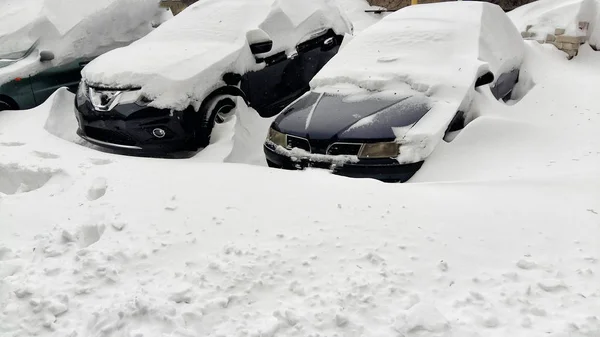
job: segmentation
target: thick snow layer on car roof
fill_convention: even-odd
[[[509,16],[520,31],[525,31],[530,24],[529,32],[535,33],[534,39],[545,39],[548,34],[554,34],[556,28],[560,28],[565,29],[565,35],[582,36],[588,35],[590,44],[597,45],[600,41],[600,20],[598,15],[599,11],[600,1],[596,0],[540,0],[520,7],[508,13]],[[589,22],[590,26],[588,32],[584,31],[579,28],[579,22]]]
[[[313,80],[311,86],[315,88],[350,84],[367,91],[383,91],[390,90],[397,94],[421,92],[429,96],[435,96],[442,100],[461,100],[472,87],[477,76],[482,74],[489,68],[496,76],[519,66],[524,55],[524,46],[520,35],[512,23],[498,6],[480,2],[450,2],[445,3],[417,5],[404,8],[393,14],[389,15],[353,38],[341,52],[333,58]]]
[[[51,62],[42,63],[38,61],[38,52],[34,52],[30,57],[0,70],[0,84],[13,78],[29,76],[48,68],[63,64],[77,58],[95,56],[108,50],[128,44],[152,31],[152,23],[159,23],[169,18],[164,16],[166,10],[159,8],[157,0],[96,0],[92,1],[70,0],[1,0],[0,5],[0,55],[27,50],[39,38],[38,50],[51,50],[55,55],[55,59]]]
[[[225,85],[221,76],[227,72],[245,73],[250,70],[259,70],[265,64],[257,64],[247,41],[247,34],[261,28],[275,42],[270,54],[285,51],[290,55],[294,52],[297,44],[328,27],[340,34],[349,33],[350,24],[333,0],[252,0],[203,0],[193,5],[142,39],[125,48],[112,51],[95,60],[84,69],[83,73],[87,83],[117,88],[132,86],[141,87],[144,94],[153,101],[152,105],[156,107],[182,109],[191,104],[198,107],[208,92]]]

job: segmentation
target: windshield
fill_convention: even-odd
[[[27,47],[22,48],[22,43],[11,44],[12,48],[0,48],[0,68],[7,66],[30,55],[35,49],[37,47],[38,41],[35,41]]]

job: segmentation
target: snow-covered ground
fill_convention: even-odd
[[[73,95],[62,89],[36,110],[0,112],[0,336],[419,336],[494,337],[517,336],[585,337],[600,336],[600,176],[600,112],[595,99],[600,73],[600,55],[586,46],[572,62],[551,46],[527,43],[520,100],[505,104],[493,101],[484,89],[475,98],[481,116],[469,125],[450,143],[440,145],[409,184],[391,184],[333,176],[319,169],[296,173],[263,167],[262,144],[269,123],[254,116],[251,110],[239,111],[237,119],[218,128],[210,146],[189,159],[158,159],[122,156],[83,146],[74,135]]]

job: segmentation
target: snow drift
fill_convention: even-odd
[[[242,73],[260,69],[265,65],[257,64],[248,44],[247,33],[255,34],[258,28],[266,33],[274,43],[271,54],[283,51],[290,55],[294,52],[297,43],[310,39],[313,34],[319,33],[322,27],[329,27],[341,35],[350,32],[350,25],[333,0],[311,0],[299,2],[294,0],[203,0],[189,7],[172,20],[167,22],[147,36],[124,48],[112,51],[93,61],[83,71],[84,78],[89,84],[112,88],[141,87],[142,93],[153,101],[151,105],[160,108],[184,109],[191,104],[198,108],[204,98],[210,91],[225,85],[221,77],[226,72]]]
[[[150,32],[153,24],[158,24],[169,18],[164,9],[159,8],[157,0],[97,0],[91,1],[69,0],[4,0],[0,5],[0,55],[25,50],[39,39],[38,50],[51,50],[55,55],[55,59],[50,62],[40,63],[37,51],[25,59],[5,68],[0,69],[0,84],[15,77],[23,77],[35,74],[46,69],[63,64],[80,57],[93,57],[114,48],[126,45]]]

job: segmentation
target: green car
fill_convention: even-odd
[[[5,110],[11,110],[30,109],[42,103],[56,91],[59,87],[67,87],[69,91],[76,92],[79,83],[81,78],[81,70],[93,58],[81,58],[66,64],[49,68],[32,76],[16,77],[10,81],[0,85],[0,111]],[[6,55],[0,55],[0,71],[4,67],[14,64],[29,57],[36,51],[37,43],[24,52],[14,53]],[[51,52],[41,51],[39,54],[39,62],[49,62],[53,60],[54,56]]]

